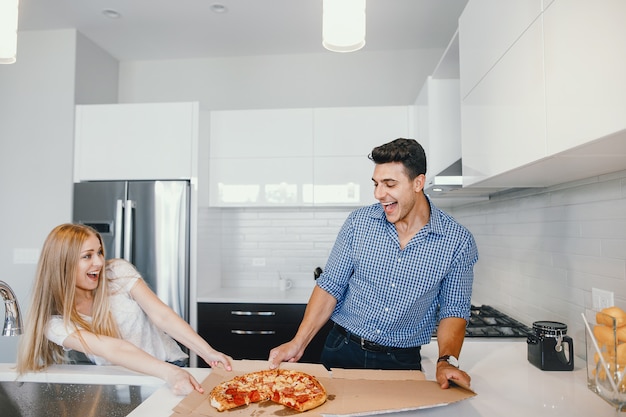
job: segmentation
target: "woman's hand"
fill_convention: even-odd
[[[233,359],[229,356],[215,350],[211,349],[208,353],[201,355],[202,359],[213,368],[217,367],[221,364],[228,372],[232,370],[231,362]]]
[[[167,374],[165,379],[174,394],[180,396],[186,396],[194,390],[200,393],[204,393],[204,389],[190,373],[172,364],[172,370]]]

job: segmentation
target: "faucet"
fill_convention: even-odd
[[[15,336],[22,333],[22,328],[20,310],[16,296],[10,286],[0,279],[0,293],[5,304],[5,320],[2,332],[2,336]]]

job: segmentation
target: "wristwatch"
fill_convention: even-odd
[[[457,368],[459,367],[459,363],[457,358],[455,356],[451,355],[442,355],[444,356],[439,357],[437,361],[437,363],[442,362],[446,362],[451,365]]]

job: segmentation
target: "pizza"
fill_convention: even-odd
[[[254,403],[268,400],[301,412],[315,408],[323,404],[327,398],[326,390],[314,376],[299,371],[280,369],[265,370],[244,374],[223,382],[214,387],[209,395],[211,405],[219,411],[223,411]]]

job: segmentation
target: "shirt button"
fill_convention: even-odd
[[[381,332],[380,329],[377,329],[376,332],[378,334],[382,333]]]
[[[385,312],[389,312],[389,308],[387,307],[385,307],[384,310]]]
[[[396,284],[395,283],[391,283],[391,287],[394,288],[396,287]]]

